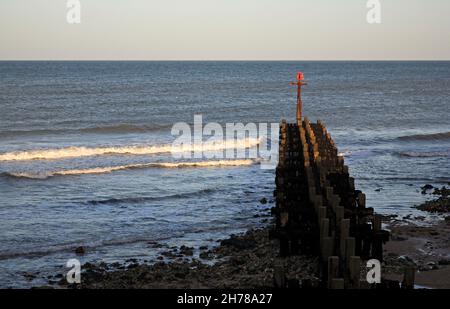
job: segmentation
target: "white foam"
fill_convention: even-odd
[[[101,174],[110,173],[116,171],[132,169],[153,168],[193,168],[197,167],[201,168],[214,167],[239,166],[246,166],[254,164],[258,162],[257,160],[244,159],[242,160],[223,160],[209,161],[187,162],[163,163],[154,163],[134,164],[117,166],[107,167],[101,167],[85,169],[62,170],[49,172],[33,173],[31,172],[7,173],[11,176],[20,178],[39,179],[45,179],[56,176],[84,175],[87,174]]]
[[[44,149],[4,153],[0,155],[0,161],[16,161],[39,160],[54,160],[70,158],[106,155],[141,155],[167,153],[177,153],[197,151],[217,151],[229,149],[243,149],[255,147],[260,143],[260,139],[249,138],[235,141],[224,141],[212,144],[190,144],[178,146],[174,146],[170,144],[153,146],[151,145],[129,146],[117,147],[71,147],[51,149]]]

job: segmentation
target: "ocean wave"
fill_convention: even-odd
[[[169,125],[143,125],[121,124],[117,125],[107,126],[101,126],[81,128],[67,129],[46,129],[24,130],[16,130],[0,131],[0,137],[30,136],[37,135],[55,135],[73,133],[81,132],[84,133],[109,134],[118,133],[142,133],[160,130],[172,127]]]
[[[141,125],[121,124],[118,125],[110,126],[102,126],[86,128],[79,129],[79,131],[89,133],[106,133],[104,134],[111,133],[133,133],[148,132],[172,127],[169,125]]]
[[[450,132],[440,132],[442,133],[423,134],[411,135],[398,137],[399,140],[412,141],[433,141],[446,140],[450,140]]]
[[[450,155],[450,150],[446,151],[426,152],[421,152],[409,151],[399,152],[399,154],[401,157],[420,158],[442,157],[449,157]]]
[[[167,168],[171,169],[180,168],[196,168],[219,167],[246,166],[254,164],[258,162],[257,160],[247,159],[240,160],[223,160],[209,161],[187,162],[161,163],[152,163],[134,164],[106,167],[100,167],[85,169],[79,169],[65,170],[46,172],[3,172],[2,175],[4,176],[16,178],[39,179],[45,179],[57,176],[71,176],[95,174],[103,174],[123,170],[141,169],[150,168]]]
[[[86,203],[93,205],[97,205],[124,204],[129,204],[146,202],[151,201],[158,201],[170,199],[178,199],[185,198],[193,196],[199,196],[209,194],[215,192],[216,190],[208,188],[202,189],[197,191],[184,193],[181,193],[170,195],[151,197],[135,197],[117,198],[113,198],[101,200],[91,200]]]
[[[260,139],[251,138],[234,141],[224,141],[213,144],[209,143],[189,144],[175,146],[171,144],[153,145],[124,146],[112,147],[75,147],[77,146],[51,149],[43,149],[12,152],[8,152],[0,154],[0,161],[17,161],[40,160],[56,160],[61,159],[82,157],[106,155],[142,155],[168,153],[177,153],[197,151],[220,151],[230,149],[243,149],[255,147],[260,143]]]

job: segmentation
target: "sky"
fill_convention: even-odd
[[[81,0],[81,24],[71,24],[67,22],[67,0],[0,0],[0,60],[450,60],[450,0],[379,0],[381,7],[381,24],[369,24],[366,19],[368,11],[367,0],[135,0]]]

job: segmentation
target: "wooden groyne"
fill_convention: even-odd
[[[375,214],[373,208],[366,207],[365,194],[355,188],[354,178],[350,177],[348,166],[345,165],[343,156],[339,156],[337,148],[326,128],[320,120],[313,124],[306,118],[299,125],[282,122],[280,126],[279,155],[279,163],[276,170],[276,189],[274,193],[276,204],[274,211],[276,218],[276,227],[272,235],[280,240],[280,256],[300,254],[315,254],[320,256],[322,281],[330,288],[358,288],[360,283],[361,262],[372,259],[383,260],[382,244],[389,239],[389,232],[381,229],[381,217]]]
[[[272,210],[276,217],[276,226],[271,235],[280,240],[280,256],[303,254],[313,254],[320,257],[320,273],[323,284],[329,288],[360,288],[361,266],[365,260],[375,259],[383,262],[383,243],[389,239],[389,232],[381,229],[381,217],[374,213],[374,209],[366,206],[366,195],[355,188],[355,180],[350,175],[343,156],[338,155],[338,150],[324,124],[320,120],[312,124],[306,116],[302,121],[301,110],[301,93],[299,89],[297,101],[297,123],[287,123],[284,119],[280,125],[279,152],[279,161],[276,171],[276,189],[274,193],[276,207]],[[302,74],[295,85],[301,88],[304,84]]]

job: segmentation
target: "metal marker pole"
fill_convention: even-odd
[[[300,127],[302,124],[302,107],[301,88],[303,86],[308,84],[302,80],[304,80],[304,76],[302,72],[298,72],[297,75],[297,82],[292,82],[291,85],[297,85],[298,89],[297,94],[297,108],[296,115],[297,125]]]

